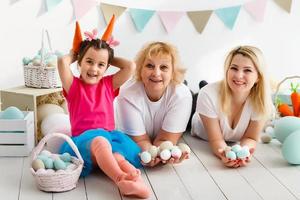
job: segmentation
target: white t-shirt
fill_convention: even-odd
[[[167,88],[164,94],[159,101],[155,102],[150,101],[146,94],[143,83],[139,81],[131,80],[121,87],[119,96],[117,97],[116,104],[116,123],[118,129],[132,136],[139,136],[144,134],[148,134],[150,138],[154,138],[160,131],[162,129],[168,132],[175,133],[181,133],[185,131],[191,113],[192,101],[192,97],[188,88],[183,84],[176,85],[175,87],[170,85]]]
[[[251,120],[259,120],[259,116],[254,111],[250,103],[249,99],[247,99],[244,106],[238,123],[234,129],[232,129],[228,122],[228,118],[225,114],[220,111],[219,98],[219,89],[220,81],[215,83],[209,84],[202,88],[199,92],[197,100],[196,111],[193,116],[192,121],[192,125],[191,134],[199,137],[206,140],[208,139],[208,137],[199,114],[206,116],[210,118],[215,118],[219,119],[220,128],[223,135],[225,141],[239,141],[244,134]]]

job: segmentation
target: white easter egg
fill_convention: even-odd
[[[67,101],[65,100],[61,105],[61,106],[64,110],[65,114],[69,114]]]
[[[186,152],[189,154],[191,153],[191,149],[190,148],[187,144],[183,143],[179,143],[178,146],[179,148],[183,153]]]
[[[270,143],[272,139],[270,135],[265,134],[261,136],[261,141],[264,143]]]
[[[146,164],[151,162],[151,154],[149,152],[145,151],[140,154],[140,159],[141,157],[142,162]]]
[[[171,157],[171,153],[169,149],[165,149],[161,151],[160,153],[160,157],[163,161],[164,159],[165,161],[170,159]]]
[[[160,151],[162,151],[166,149],[170,150],[173,146],[173,143],[170,141],[165,141],[161,143],[159,147]]]
[[[157,147],[153,145],[148,149],[148,151],[150,154],[152,158],[158,157],[157,156],[159,151],[158,147]]]
[[[37,121],[40,122],[47,116],[51,114],[58,113],[64,113],[64,112],[63,108],[57,105],[53,104],[42,104],[37,107]]]
[[[69,116],[63,113],[56,113],[48,116],[42,121],[41,126],[41,131],[44,136],[49,134],[58,133],[62,133],[71,136],[71,128],[69,118]],[[61,145],[61,144],[66,141],[62,138],[54,137],[47,141],[47,146],[45,147],[53,153],[58,153],[58,151]]]

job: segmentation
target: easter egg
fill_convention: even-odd
[[[28,65],[31,61],[31,59],[27,57],[25,57],[22,59],[23,65]]]
[[[272,139],[273,138],[269,135],[265,134],[261,136],[261,141],[264,143],[270,143]]]
[[[60,159],[64,161],[65,162],[71,162],[71,158],[72,159],[70,154],[66,152],[67,153],[62,153],[64,154],[60,155]]]
[[[143,163],[148,164],[146,163],[150,163],[151,159],[151,154],[149,152],[145,151],[141,153],[140,156],[141,159]]]
[[[54,133],[56,132],[65,134],[69,136],[71,136],[71,127],[70,125],[69,116],[63,113],[56,113],[45,117],[42,122],[41,125],[41,131],[44,136],[50,134]],[[58,151],[62,143],[66,141],[65,140],[61,138],[55,137],[47,141],[47,149],[54,153],[58,153]]]
[[[7,108],[1,113],[0,118],[3,119],[23,119],[24,117],[24,115],[22,111],[16,107],[12,106],[11,106]]]
[[[47,157],[49,157],[53,154],[49,151],[47,150],[42,150],[40,154],[41,155],[43,155]]]
[[[55,51],[55,55],[59,58],[63,56],[63,53],[57,50]]]
[[[276,138],[282,143],[283,143],[286,137],[296,130],[300,129],[300,118],[292,116],[287,116],[281,118],[276,121],[275,120],[274,129],[274,133]]]
[[[48,156],[44,155],[41,155],[41,154],[37,156],[37,159],[39,159],[43,161],[43,162],[48,159]]]
[[[271,126],[269,126],[265,128],[265,133],[266,133],[272,137],[273,139],[275,137],[274,132],[274,128]]]
[[[61,105],[61,106],[64,110],[65,114],[69,114],[68,108],[67,101],[64,101]]]
[[[165,141],[161,143],[159,147],[160,151],[162,151],[166,149],[170,149],[169,150],[173,147],[173,143],[170,141]]]
[[[246,159],[245,158],[250,156],[249,148],[241,148],[236,154],[238,158],[242,159]]]
[[[225,152],[226,159],[227,158],[228,158],[232,160],[235,160],[236,158],[237,157],[235,152],[233,151],[229,151]]]
[[[53,160],[50,158],[48,158],[42,162],[44,163],[46,169],[53,169],[54,165]]]
[[[300,129],[293,132],[288,136],[286,138],[283,143],[282,148],[282,154],[285,159],[291,164],[300,164]]]
[[[63,107],[62,109],[60,106],[53,104],[42,104],[37,107],[37,121],[40,122],[47,116],[51,114],[58,113],[64,113]]]
[[[60,169],[65,170],[67,166],[66,166],[65,162],[60,159],[56,159],[55,161],[54,159],[54,168],[57,170],[62,170]]]
[[[32,64],[35,66],[40,66],[41,62],[41,60],[37,58],[33,58],[35,59],[32,59]]]
[[[178,146],[180,150],[184,153],[185,153],[185,152],[189,154],[191,151],[190,147],[186,144],[184,143],[179,143]]]
[[[38,159],[35,159],[32,163],[32,168],[36,171],[40,169],[45,169],[45,166],[42,160]]]
[[[243,148],[238,144],[236,144],[232,146],[231,149],[232,151],[236,153]]]
[[[160,157],[163,161],[164,159],[165,161],[170,159],[171,157],[171,153],[169,149],[165,149],[161,151],[160,153]]]
[[[171,150],[171,156],[174,158],[180,158],[182,154],[182,151],[178,148],[180,147],[174,146]]]
[[[148,149],[148,151],[150,154],[152,158],[158,157],[157,156],[159,151],[158,147],[157,147],[153,145]]]

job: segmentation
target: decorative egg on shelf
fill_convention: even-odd
[[[0,118],[3,119],[24,119],[24,115],[22,111],[16,107],[12,106],[11,106],[7,108],[1,113]]]

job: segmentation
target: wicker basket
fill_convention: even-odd
[[[64,134],[58,133],[54,133],[45,136],[34,149],[31,157],[32,161],[35,160],[44,147],[47,141],[53,137],[58,137],[62,138],[67,141],[77,156],[78,158],[72,156],[72,163],[76,165],[75,169],[70,171],[66,170],[60,170],[53,172],[49,173],[46,171],[43,173],[38,173],[31,167],[30,169],[35,179],[37,187],[42,191],[51,192],[62,192],[74,189],[76,186],[83,167],[83,160],[76,146],[71,139],[71,138]]]
[[[47,37],[48,44],[50,51],[50,53],[54,54],[52,48],[50,39],[49,34],[47,30],[43,30],[42,35],[41,59],[41,63],[40,64],[36,66],[32,64],[24,65],[24,74],[25,86],[37,88],[52,88],[61,87],[61,85],[58,74],[57,67],[53,67],[55,66],[50,67],[46,66],[45,62],[44,47],[44,33],[46,33]]]
[[[278,95],[280,87],[285,81],[293,79],[300,79],[300,76],[296,75],[294,76],[290,76],[285,78],[281,81],[279,82],[276,88],[276,90],[274,96],[274,101],[275,103],[276,104],[276,100],[278,97]],[[280,114],[277,108],[277,104],[276,106],[275,104],[276,111],[276,117],[274,118],[280,118]]]

